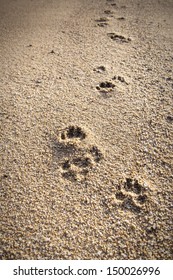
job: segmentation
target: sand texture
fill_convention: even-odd
[[[0,247],[0,259],[173,259],[172,231],[173,218],[173,112],[172,108],[173,80],[173,0],[167,0],[49,0],[0,0],[0,43],[1,145],[0,230],[1,234]]]

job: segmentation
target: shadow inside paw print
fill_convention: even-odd
[[[70,160],[69,159],[64,161],[62,164],[62,167],[63,171],[62,176],[71,181],[73,181],[80,180],[82,177],[87,175],[89,171],[89,170],[92,166],[92,159],[88,157],[84,157],[86,156],[85,155],[81,156],[75,157]]]
[[[83,132],[81,128],[77,126],[69,126],[66,130],[61,133],[61,139],[63,140],[68,139],[77,138],[81,140],[85,138],[86,136],[85,132]]]
[[[105,97],[110,97],[109,93],[112,92],[115,87],[115,84],[109,81],[104,81],[106,82],[101,82],[97,87],[96,85],[96,89]]]
[[[145,194],[146,190],[136,179],[134,180],[130,178],[126,178],[126,180],[123,185],[124,186],[120,186],[119,189],[115,195],[117,200],[122,208],[122,209],[130,211],[137,214],[138,213],[140,213],[142,209],[142,206],[145,205],[145,204],[148,199],[147,195]]]
[[[140,194],[142,190],[142,184],[141,186],[138,182],[138,180],[134,180],[130,178],[126,178],[126,182],[124,184],[124,188],[127,192],[128,191],[132,192],[136,194]]]
[[[106,22],[102,22],[97,24],[99,27],[103,27],[108,26],[108,23]]]
[[[84,168],[87,167],[92,166],[92,162],[91,158],[87,157],[83,156],[85,157],[78,157],[73,159],[72,163],[76,166],[83,168],[84,166]]]
[[[112,83],[107,81],[106,82],[102,82],[98,85],[100,86],[96,88],[99,89],[99,90],[102,89],[112,89],[116,86]]]
[[[109,38],[110,37],[113,41],[115,41],[119,43],[127,43],[131,41],[131,39],[129,38],[124,37],[124,36],[113,33],[109,33],[107,34]]]
[[[112,16],[114,13],[114,12],[110,10],[106,10],[103,12],[107,15],[108,15]]]
[[[98,67],[93,69],[93,71],[97,72],[98,73],[102,73],[106,71],[106,70],[105,66],[98,66]]]
[[[96,21],[98,26],[103,27],[107,26],[108,24],[108,20],[109,22],[108,18],[105,17],[95,20]]]
[[[141,207],[137,205],[133,199],[131,198],[133,197],[127,197],[122,203],[122,208],[126,209],[127,210],[131,211],[135,213],[139,213],[141,211]]]
[[[62,177],[63,177],[68,180],[73,181],[77,181],[77,173],[73,170],[69,170],[67,171],[62,173]]]
[[[95,164],[99,162],[103,157],[103,156],[100,150],[95,146],[94,146],[89,150],[83,151],[83,154],[79,151],[77,155],[74,154],[72,157],[63,161],[61,166],[63,171],[63,177],[72,181],[80,180],[85,178],[94,165]]]
[[[173,116],[170,116],[170,115],[166,117],[167,122],[172,123],[173,123]]]
[[[122,21],[126,20],[125,19],[124,17],[118,17],[117,20]]]
[[[99,22],[105,22],[109,21],[108,18],[104,17],[102,17],[94,21]]]
[[[90,150],[91,155],[94,157],[94,161],[97,162],[99,162],[103,157],[103,156],[100,150],[95,146],[93,146]]]
[[[117,7],[117,4],[113,1],[115,0],[107,0],[107,4],[108,4],[114,7]]]
[[[115,80],[119,82],[124,83],[127,85],[128,85],[128,84],[125,79],[125,78],[121,76],[116,76],[116,75],[111,79],[114,80]]]

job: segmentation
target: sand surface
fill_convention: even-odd
[[[173,183],[172,167],[173,159],[173,113],[172,108],[173,76],[173,0],[119,0],[115,1],[107,0],[0,0],[0,32],[1,150],[1,210],[0,214],[1,236],[0,254],[2,259],[173,259],[172,243],[173,207],[172,191]]]

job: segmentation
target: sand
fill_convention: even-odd
[[[173,155],[172,151],[173,123],[172,98],[173,86],[173,0],[119,0],[115,1],[97,0],[37,0],[0,0],[0,41],[1,125],[1,213],[0,217],[1,233],[1,242],[0,251],[1,259],[173,259],[172,238],[173,212],[172,185],[173,179],[172,171]]]

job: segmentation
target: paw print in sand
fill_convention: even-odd
[[[111,97],[111,94],[110,94],[115,88],[115,84],[109,81],[104,81],[106,82],[101,82],[97,87],[96,85],[96,89],[100,92],[100,95],[101,93],[103,97]]]
[[[96,20],[94,21],[96,21],[98,26],[103,27],[107,26],[108,24],[108,18],[104,17],[103,17],[101,18],[100,18]]]
[[[96,164],[103,158],[103,156],[99,148],[95,145],[91,145],[91,141],[87,139],[90,137],[81,127],[77,126],[70,126],[65,129],[61,131],[61,132],[58,136],[58,142],[59,152],[61,152],[60,164],[61,172],[62,177],[67,179],[71,181],[79,181],[85,179],[87,175],[94,166]]]
[[[62,176],[67,179],[73,181],[79,180],[86,176],[89,172],[92,166],[93,165],[92,160],[89,156],[84,155],[80,156],[74,156],[73,158],[69,159],[64,159],[66,160],[62,163],[62,167],[63,173],[62,171]]]
[[[86,135],[82,130],[80,127],[76,126],[69,126],[68,128],[64,130],[61,134],[61,138],[62,140],[75,139],[75,138],[78,139],[82,140],[83,139],[87,136]]]
[[[148,199],[147,194],[146,196],[146,191],[145,187],[140,184],[136,179],[134,180],[130,178],[126,178],[126,180],[121,188],[119,185],[119,189],[116,194],[116,199],[118,203],[122,208],[124,210],[130,211],[136,214],[140,213],[140,212]]]
[[[129,43],[131,40],[131,38],[123,37],[125,36],[113,33],[108,33],[108,35],[107,33],[108,37],[112,39],[112,40],[117,42],[118,43]]]

